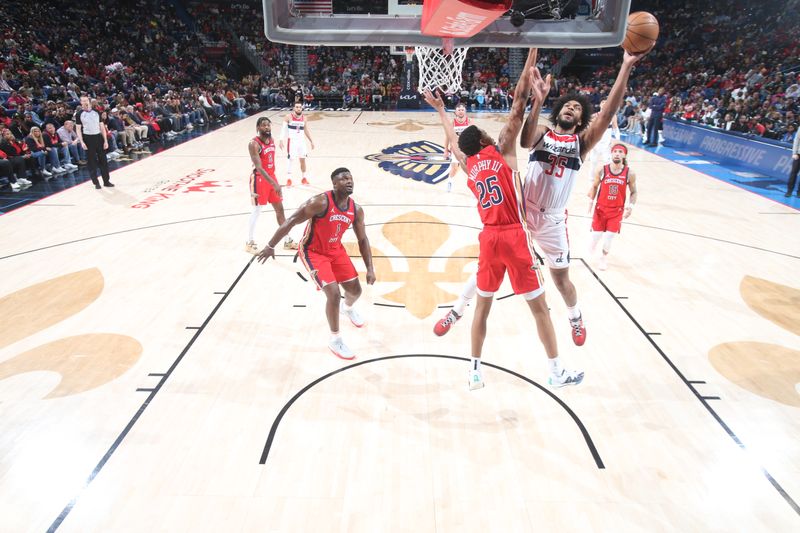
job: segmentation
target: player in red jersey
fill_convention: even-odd
[[[453,121],[454,130],[457,137],[465,129],[470,126],[470,121],[466,114],[466,107],[464,103],[460,103],[455,106]],[[444,158],[449,158],[451,162],[447,182],[447,192],[451,192],[452,188],[453,179],[457,173],[459,168],[459,163],[453,155],[449,140],[446,139],[444,145]]]
[[[549,360],[549,383],[553,386],[577,384],[583,380],[583,372],[571,372],[561,367],[556,338],[537,265],[531,237],[526,226],[521,182],[517,169],[516,144],[532,84],[535,88],[533,95],[534,99],[547,96],[540,89],[544,87],[544,82],[535,66],[537,50],[531,49],[515,92],[515,97],[506,123],[500,133],[497,144],[485,131],[473,126],[466,128],[457,139],[452,122],[447,117],[441,97],[425,91],[425,101],[437,110],[454,154],[468,178],[468,186],[478,200],[478,210],[483,226],[479,239],[479,253],[477,279],[477,300],[471,335],[472,354],[468,376],[470,390],[481,388],[484,384],[480,366],[480,359],[486,334],[486,325],[494,294],[499,288],[507,271],[514,293],[524,297],[535,318],[538,333]]]
[[[258,261],[263,263],[275,254],[274,246],[296,225],[308,220],[298,254],[314,282],[325,294],[327,299],[326,314],[331,333],[328,347],[339,358],[349,360],[356,357],[342,340],[339,328],[339,313],[346,315],[356,327],[361,327],[366,323],[352,306],[363,292],[355,268],[341,242],[342,234],[352,226],[357,238],[360,253],[367,269],[366,282],[371,286],[376,279],[372,263],[371,249],[365,230],[363,209],[350,198],[353,191],[353,177],[347,168],[337,168],[331,175],[334,189],[309,199],[279,227],[266,246],[258,255]],[[340,286],[344,289],[345,297],[344,306],[340,308],[341,295]]]
[[[607,257],[614,236],[620,233],[622,219],[629,217],[638,197],[636,185],[636,176],[632,169],[626,164],[627,148],[621,144],[617,144],[612,147],[611,154],[611,164],[603,166],[595,175],[593,184],[588,194],[592,202],[597,201],[593,213],[590,258],[593,254],[599,242],[603,238],[602,255],[598,263],[598,268],[604,271],[607,267]],[[630,190],[630,197],[626,206],[627,190]],[[590,213],[593,206],[590,202]]]
[[[254,168],[250,176],[250,196],[253,207],[249,221],[248,234],[248,240],[245,247],[246,251],[254,254],[259,251],[254,240],[255,227],[262,207],[268,203],[272,205],[279,225],[285,222],[281,188],[275,176],[275,145],[271,135],[271,120],[266,117],[261,117],[256,121],[257,136],[250,141],[248,149]],[[296,250],[297,246],[290,237],[284,243],[284,248]]]

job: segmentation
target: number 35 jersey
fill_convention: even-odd
[[[571,194],[574,188],[581,165],[580,141],[577,134],[559,134],[549,128],[546,133],[538,140],[530,152],[526,178],[524,187],[526,206],[529,210],[544,212],[564,212]]]
[[[478,211],[484,226],[500,226],[524,223],[525,219],[523,210],[521,184],[518,174],[508,165],[496,146],[486,146],[478,153],[467,158],[467,166],[468,186],[478,200]]]

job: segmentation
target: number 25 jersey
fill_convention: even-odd
[[[496,146],[486,146],[478,153],[467,158],[467,165],[468,186],[478,200],[478,211],[484,226],[499,226],[515,224],[521,224],[525,219],[521,202],[522,196],[521,185],[518,174],[508,165]]]

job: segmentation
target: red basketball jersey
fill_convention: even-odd
[[[465,117],[463,122],[459,122],[457,118],[454,118],[453,121],[454,129],[457,136],[461,134],[466,128],[470,126],[469,119],[468,117]]]
[[[257,143],[259,148],[258,151],[262,166],[270,177],[275,178],[275,145],[271,136],[268,142],[264,143],[257,135],[254,139]]]
[[[628,177],[628,169],[627,165],[623,166],[623,170],[618,174],[614,174],[611,170],[610,165],[605,165],[603,168],[604,175],[601,181],[597,202],[597,207],[624,207],[626,196]]]
[[[515,224],[521,224],[525,219],[520,201],[522,197],[521,186],[518,175],[506,162],[496,146],[487,146],[478,153],[467,158],[468,186],[478,200],[478,208],[481,219],[485,226],[497,226]]]
[[[324,213],[311,219],[306,227],[302,241],[304,248],[320,254],[328,254],[342,249],[341,238],[344,233],[353,223],[355,219],[355,202],[349,197],[347,207],[343,212],[336,206],[332,190],[325,193],[328,206]]]

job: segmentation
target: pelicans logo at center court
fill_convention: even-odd
[[[417,141],[391,146],[384,149],[381,153],[368,155],[365,159],[377,162],[380,168],[395,175],[405,178],[432,184],[439,183],[447,178],[450,161],[444,157],[444,149],[441,145],[427,141]]]

